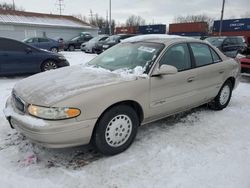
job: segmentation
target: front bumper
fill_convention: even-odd
[[[74,119],[55,121],[51,121],[39,119],[29,115],[20,113],[14,106],[10,97],[6,104],[5,110],[4,111],[5,115],[9,122],[11,126],[19,132],[24,135],[32,141],[39,144],[49,148],[62,148],[83,145],[88,144],[90,141],[95,123],[96,123],[96,119],[89,120],[83,121],[78,121]]]
[[[66,59],[64,60],[59,60],[57,64],[59,68],[60,67],[70,66],[70,64]]]

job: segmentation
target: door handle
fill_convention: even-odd
[[[187,82],[190,83],[194,81],[194,77],[191,77],[187,79]]]
[[[219,73],[219,74],[223,74],[225,71],[224,70],[220,70]]]

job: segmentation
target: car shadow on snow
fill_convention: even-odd
[[[10,147],[15,147],[18,158],[16,162],[19,166],[24,167],[36,164],[48,168],[56,168],[77,169],[81,168],[105,157],[102,154],[96,151],[92,145],[61,149],[49,149],[33,143],[28,139],[23,136],[15,131],[12,131],[6,135],[6,137],[0,146],[0,152],[7,152]],[[188,125],[192,126],[193,123],[199,121],[199,117],[197,112],[207,110],[206,106],[202,106],[192,110],[185,112],[154,122],[154,126],[150,123],[139,128],[138,135],[135,140],[134,144],[143,140],[143,138],[153,136],[152,131],[163,131],[167,131],[173,128],[178,123],[185,123],[182,125]]]

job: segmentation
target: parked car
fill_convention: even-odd
[[[31,37],[33,38],[28,38],[23,40],[23,42],[32,46],[43,49],[51,51],[57,53],[55,52],[59,52],[58,51],[63,49],[63,46],[57,41],[49,38],[35,37]]]
[[[116,34],[118,35],[113,35],[108,38],[104,41],[100,41],[96,46],[96,53],[99,54],[113,46],[119,43],[123,40],[128,38],[131,37],[135,36],[135,34]]]
[[[103,41],[105,41],[108,37],[108,35],[100,35],[98,36],[93,38],[89,41],[82,44],[81,46],[81,50],[87,52],[91,53],[95,53],[96,51],[96,47],[98,43],[98,42]]]
[[[88,33],[83,33],[85,34],[81,34],[80,36],[75,37],[70,40],[66,42],[65,42],[64,46],[64,50],[74,51],[75,49],[79,49],[81,48],[81,44],[88,41],[92,39],[93,37],[92,35]]]
[[[242,52],[242,53],[237,56],[237,57],[241,63],[241,71],[242,73],[246,73],[250,74],[250,48],[247,48],[247,49]]]
[[[130,146],[135,138],[139,126],[207,103],[212,109],[221,110],[227,107],[231,98],[232,90],[238,86],[240,74],[240,66],[237,61],[224,55],[216,48],[200,40],[180,38],[170,38],[166,39],[136,40],[132,42],[123,42],[106,51],[89,62],[87,66],[79,65],[48,72],[30,77],[21,81],[15,85],[11,95],[6,104],[4,112],[11,126],[32,140],[47,147],[56,148],[68,147],[87,144],[91,141],[98,150],[106,155],[113,155],[124,151]],[[53,83],[49,80],[58,80]]]
[[[35,73],[55,69],[60,67],[69,66],[68,62],[63,55],[39,49],[18,41],[10,39],[0,37],[0,76],[7,75],[25,74],[30,73]]]
[[[55,40],[59,43],[60,47],[60,49],[64,50],[64,39],[60,37],[57,37],[53,39]]]
[[[237,54],[246,49],[246,45],[244,42],[244,38],[239,36],[223,36],[221,37],[209,37],[204,40],[206,41],[213,45],[222,51],[226,56],[230,57],[235,58]]]

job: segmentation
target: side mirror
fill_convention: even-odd
[[[176,67],[169,65],[161,65],[161,67],[155,71],[156,72],[152,75],[156,76],[165,75],[170,75],[178,73],[178,71]]]

